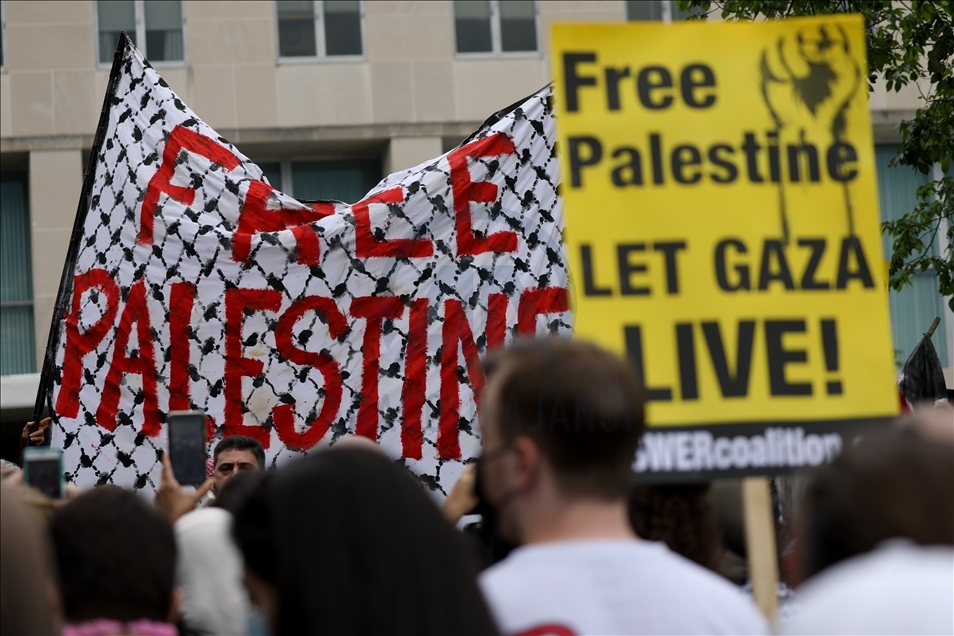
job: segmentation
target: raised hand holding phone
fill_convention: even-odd
[[[184,485],[198,485],[203,483],[207,477],[206,464],[205,414],[200,411],[176,411],[169,414],[168,419],[169,453],[172,467],[177,482]]]
[[[181,517],[194,509],[198,503],[209,491],[213,484],[213,480],[209,478],[192,492],[185,491],[177,480],[173,468],[169,453],[163,453],[162,460],[163,469],[160,486],[156,493],[155,503],[158,507],[166,512],[173,523]]]
[[[163,454],[162,461],[163,467],[161,484],[156,493],[156,504],[168,514],[173,522],[193,509],[212,486],[213,480],[206,477],[205,413],[198,411],[177,411],[169,414],[168,419],[169,451]],[[188,492],[182,488],[181,484],[198,486],[194,492]]]

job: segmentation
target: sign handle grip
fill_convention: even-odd
[[[767,477],[746,477],[741,480],[742,502],[749,572],[755,601],[770,622],[774,618],[778,603],[777,592],[777,585],[779,578],[775,530],[773,518],[769,483]]]

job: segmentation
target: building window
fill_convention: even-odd
[[[457,54],[491,53],[516,53],[537,52],[538,45],[536,3],[530,0],[457,0],[453,3],[455,26],[456,50]]]
[[[350,57],[359,57],[363,55],[362,14],[361,2],[355,0],[277,0],[276,5],[278,24],[279,58]]]
[[[280,191],[285,191],[282,180],[282,166],[280,162],[258,162],[257,164],[263,172],[263,174],[268,183],[274,188]],[[287,191],[286,194],[292,195],[293,194]]]
[[[32,283],[31,243],[27,194],[27,177],[22,174],[2,174],[0,178],[0,251],[0,375],[32,373],[36,371]]]
[[[381,179],[381,161],[376,159],[366,160],[305,160],[262,162],[258,164],[270,184],[275,188],[293,197],[304,200],[336,200],[351,204],[361,200]]]
[[[679,9],[676,0],[626,0],[626,6],[627,20],[632,21],[658,21],[667,22],[680,21],[697,14],[701,14],[701,10],[683,11]]]
[[[183,3],[179,0],[97,0],[98,58],[100,64],[111,64],[121,32],[125,31],[132,41],[150,62],[180,62],[185,60],[183,17]]]
[[[932,269],[914,274],[910,285],[906,286],[900,292],[890,291],[889,300],[896,362],[902,365],[929,327],[936,316],[944,316],[944,300],[940,293],[937,273]],[[876,149],[877,172],[882,221],[895,220],[914,209],[917,202],[916,188],[931,181],[930,176],[921,174],[913,168],[904,166],[889,167],[888,163],[896,154],[896,145],[878,145]],[[951,366],[954,361],[949,359],[950,346],[946,341],[946,334],[944,328],[936,330],[932,338],[943,367]],[[892,237],[885,235],[883,239],[884,255],[889,261],[892,253]],[[930,248],[932,254],[937,254],[939,246],[936,240]]]

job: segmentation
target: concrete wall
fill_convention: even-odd
[[[67,252],[79,195],[82,188],[83,175],[82,154],[79,149],[71,150],[37,150],[29,153],[29,190],[33,279],[34,317],[37,359],[37,370],[41,368],[65,257]]]
[[[361,61],[278,61],[274,2],[190,2],[185,3],[186,63],[155,63],[169,84],[210,126],[223,129],[358,125],[367,124],[482,120],[490,113],[545,85],[550,79],[549,61],[543,53],[465,58],[454,56],[452,7],[450,2],[365,2],[365,55]],[[0,137],[17,137],[93,134],[109,69],[96,63],[95,2],[78,0],[66,2],[5,2],[7,63],[2,80],[3,114]],[[549,26],[554,21],[623,21],[624,2],[604,2],[539,2],[540,51],[547,51]]]

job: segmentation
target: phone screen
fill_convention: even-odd
[[[199,412],[171,413],[168,418],[169,430],[169,452],[174,475],[179,483],[185,485],[197,485],[203,483],[206,479],[205,417],[204,413]]]
[[[42,457],[31,456],[25,457],[27,484],[51,498],[60,499],[65,495],[62,491],[63,483],[62,464],[60,456],[56,454],[49,456],[45,453]]]

